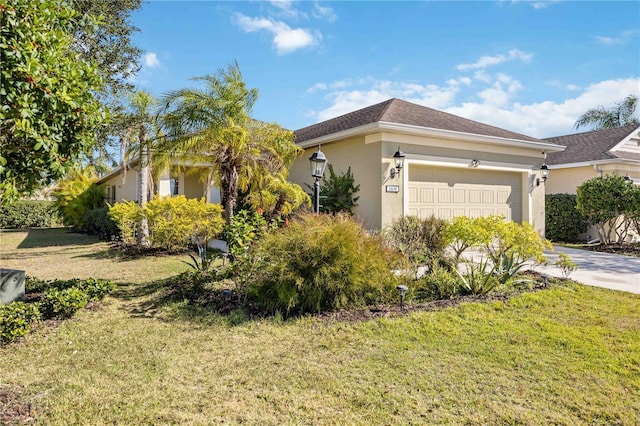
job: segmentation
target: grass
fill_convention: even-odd
[[[255,320],[184,308],[184,302],[157,304],[164,292],[162,281],[152,281],[186,267],[171,257],[125,261],[113,256],[86,256],[107,247],[78,236],[80,242],[42,256],[43,265],[59,263],[48,258],[74,253],[65,259],[66,267],[40,271],[40,278],[59,278],[46,273],[87,273],[94,268],[122,285],[116,297],[108,297],[98,309],[82,311],[78,316],[57,326],[44,326],[18,344],[0,349],[0,384],[21,390],[21,399],[32,404],[37,422],[44,424],[404,424],[640,424],[640,296],[595,288],[572,283],[515,297],[506,302],[467,303],[435,312],[414,312],[406,316],[359,322],[329,322],[313,317],[284,321],[277,317]],[[12,268],[20,265],[18,254],[40,247],[19,249],[19,233],[2,233],[1,254],[12,258]]]

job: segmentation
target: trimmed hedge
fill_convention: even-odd
[[[576,194],[547,194],[545,202],[546,204],[545,216],[546,228],[546,238],[552,241],[563,242],[574,242],[578,240],[578,235],[587,231],[588,227],[588,223],[584,215],[577,210],[576,198]]]
[[[54,207],[54,202],[43,200],[20,200],[8,205],[0,205],[0,228],[5,229],[18,229],[34,227],[50,227],[60,225],[60,220],[58,214]]]

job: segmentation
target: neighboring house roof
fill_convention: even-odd
[[[532,142],[545,142],[541,140],[464,118],[444,112],[398,99],[393,98],[383,102],[325,121],[295,131],[296,142],[299,143],[335,133],[359,127],[368,124],[379,122],[384,122],[444,130]]]
[[[574,163],[581,163],[605,160],[615,160],[619,159],[636,161],[640,160],[640,154],[617,150],[616,148],[637,129],[637,125],[630,125],[616,128],[590,131],[588,132],[548,138],[543,140],[568,147],[562,152],[556,152],[548,154],[547,163],[550,165],[554,165]]]

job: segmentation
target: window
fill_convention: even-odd
[[[175,196],[179,195],[179,182],[178,178],[171,178],[170,181],[170,194],[172,197]]]

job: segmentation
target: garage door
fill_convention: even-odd
[[[433,215],[443,219],[447,219],[457,216],[479,217],[497,214],[517,222],[521,222],[521,173],[471,169],[409,165],[408,197],[408,214],[424,218]]]

